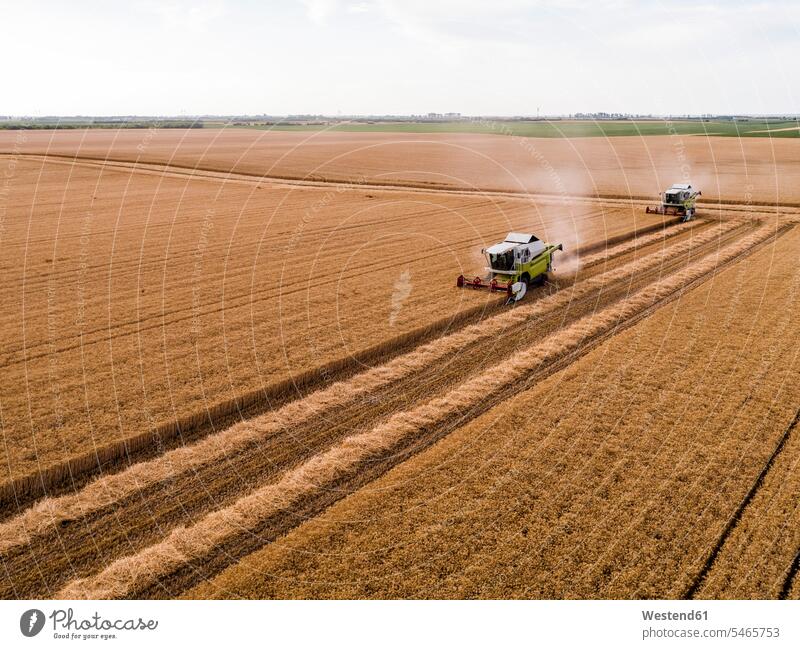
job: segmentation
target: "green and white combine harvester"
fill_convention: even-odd
[[[487,289],[491,292],[506,292],[508,304],[522,300],[530,284],[543,284],[547,279],[547,273],[553,270],[553,254],[557,251],[563,251],[563,244],[545,244],[533,234],[510,232],[504,241],[482,250],[487,260],[488,275],[483,277],[477,276],[471,280],[462,275],[457,278],[457,287],[480,289]]]
[[[680,215],[682,222],[690,221],[696,213],[696,198],[701,195],[701,191],[694,191],[691,184],[674,184],[670,188],[660,195],[661,199],[661,204],[654,207],[647,206],[646,213],[654,213],[666,215]]]

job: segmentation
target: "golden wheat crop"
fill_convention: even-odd
[[[137,454],[162,452],[199,428],[302,394],[313,386],[328,383],[340,373],[379,361],[406,345],[457,325],[463,315],[479,319],[487,297],[467,290],[453,294],[453,276],[462,268],[480,268],[477,250],[511,230],[551,220],[531,203],[476,196],[377,194],[352,190],[264,187],[211,180],[144,175],[125,170],[23,161],[15,163],[3,240],[0,396],[6,442],[1,449],[5,503],[71,480],[98,466]],[[611,218],[595,207],[577,207],[574,227],[590,240],[632,231],[638,224],[627,218]]]

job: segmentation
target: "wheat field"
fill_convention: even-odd
[[[695,219],[687,223],[644,212],[650,196],[675,169],[665,138],[540,142],[488,135],[429,137],[352,133],[316,134],[198,131],[30,133],[22,143],[0,132],[0,168],[6,172],[0,224],[1,364],[0,592],[4,598],[509,598],[797,598],[798,548],[798,361],[800,210],[791,145],[777,141],[769,159],[761,139],[692,138],[685,151],[710,190]],[[565,245],[548,280],[511,308],[503,296],[455,288],[455,276],[482,272],[481,249],[516,229]]]

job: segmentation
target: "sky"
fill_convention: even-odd
[[[800,4],[795,0],[739,2],[612,0],[608,2],[513,0],[294,0],[266,2],[228,0],[109,2],[78,0],[67,2],[5,2],[2,12],[0,115],[150,115],[251,114],[402,115],[457,111],[465,115],[556,115],[597,111],[649,114],[800,114]]]

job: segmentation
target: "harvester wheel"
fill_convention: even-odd
[[[523,282],[527,285],[530,285],[531,279],[529,273],[525,272],[520,276],[520,280],[519,281]]]

